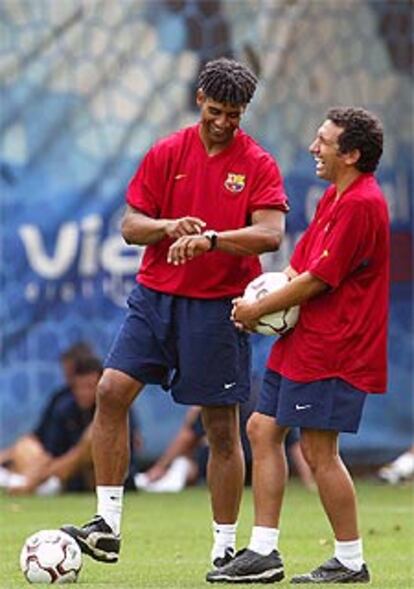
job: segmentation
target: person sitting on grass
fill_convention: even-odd
[[[97,383],[102,373],[102,364],[97,357],[90,355],[76,357],[70,378],[71,388],[54,396],[45,411],[40,424],[33,434],[22,437],[3,455],[4,461],[0,469],[0,486],[12,494],[25,494],[54,495],[64,490],[73,491],[91,490],[94,486],[94,480],[91,450],[91,425],[95,409],[95,396]],[[133,452],[134,459],[132,463],[136,469],[136,460]]]

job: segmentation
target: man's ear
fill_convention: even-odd
[[[198,107],[201,107],[204,103],[206,99],[206,97],[202,89],[200,88],[199,88],[196,93],[196,103]]]
[[[343,155],[343,160],[347,165],[351,166],[355,166],[355,165],[359,160],[361,156],[361,153],[359,149],[354,149],[351,151]]]

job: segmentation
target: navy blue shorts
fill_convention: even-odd
[[[105,362],[105,367],[121,371],[146,384],[159,384],[166,390],[170,389],[174,400],[178,403],[203,406],[212,405],[231,405],[247,401],[250,391],[250,373],[251,357],[249,336],[236,330],[230,319],[232,304],[230,298],[210,300],[194,299],[163,294],[137,284],[128,298],[129,310]]]
[[[267,369],[265,373],[259,400],[255,411],[275,418],[280,426],[327,430],[342,432],[356,433],[358,430],[367,393],[356,389],[340,378],[332,378],[305,383],[292,381],[271,370]]]

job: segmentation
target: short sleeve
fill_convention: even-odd
[[[157,158],[153,147],[145,156],[128,186],[126,197],[127,203],[132,207],[139,210],[150,217],[157,218],[159,213],[159,206],[160,196],[163,190],[162,184],[163,180],[162,168],[158,156]]]
[[[317,258],[313,260],[307,270],[334,288],[340,285],[343,279],[359,268],[367,267],[370,263],[375,244],[375,226],[373,218],[368,207],[361,202],[351,202],[338,206],[337,212],[328,230],[328,234],[324,242],[324,249]]]
[[[262,157],[258,163],[255,179],[251,192],[249,207],[249,214],[260,209],[273,208],[278,209],[284,212],[289,212],[289,207],[288,200],[284,189],[283,180],[280,171],[276,162],[269,154]]]

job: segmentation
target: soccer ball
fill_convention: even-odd
[[[59,584],[76,582],[82,565],[82,560],[81,551],[78,545],[74,539],[66,533],[60,530],[44,530],[31,535],[25,542],[20,555],[20,567],[27,580],[31,583]]]
[[[264,335],[282,335],[291,329],[296,325],[299,315],[299,306],[295,306],[288,309],[262,316],[258,322],[255,331]],[[282,272],[268,272],[259,276],[249,283],[246,288],[243,297],[246,301],[251,302],[257,301],[264,296],[281,288],[288,282],[288,278],[286,274]]]

